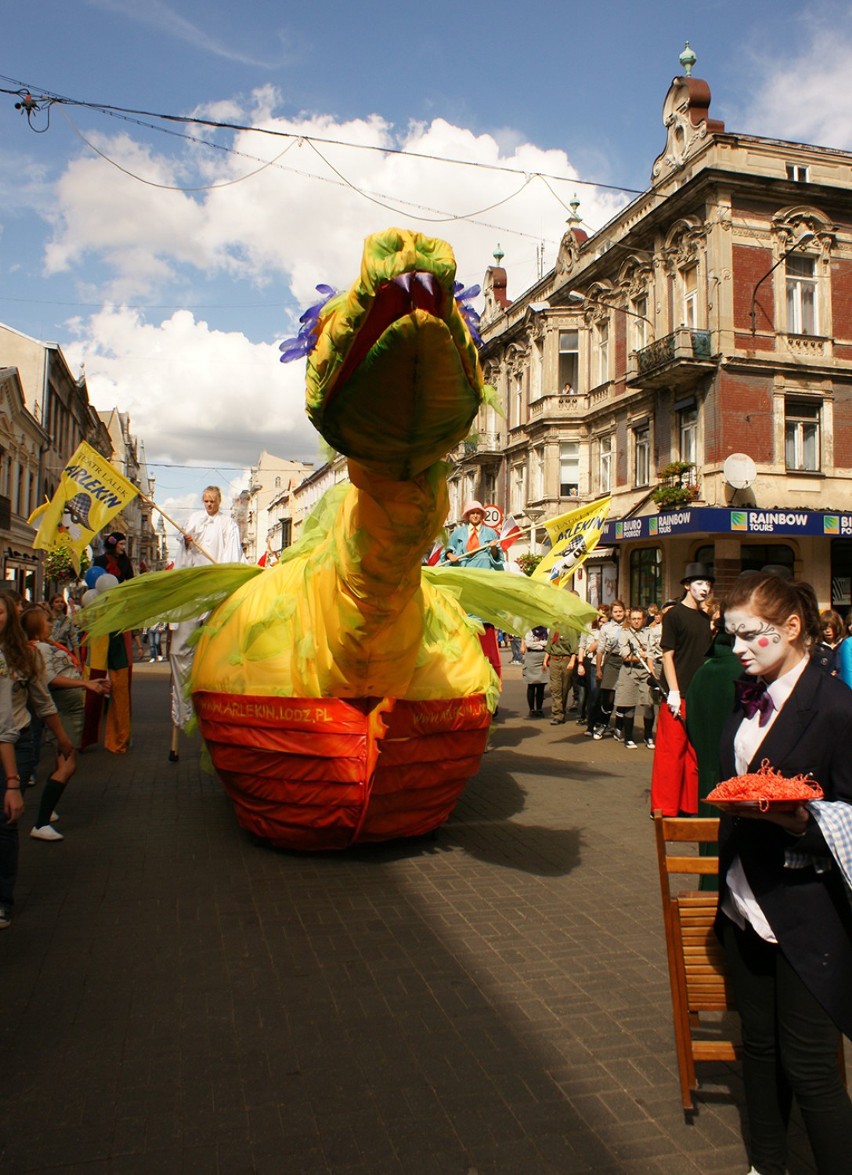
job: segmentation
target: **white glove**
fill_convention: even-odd
[[[675,690],[670,690],[665,701],[674,717],[678,717],[680,713],[681,695],[679,691]]]

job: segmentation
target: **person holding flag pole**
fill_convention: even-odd
[[[206,561],[212,563],[246,563],[238,526],[231,518],[220,512],[222,496],[220,487],[211,485],[204,489],[202,495],[203,509],[192,513],[187,520],[186,528],[178,528],[183,538],[178,546],[174,564],[175,569],[199,566]],[[169,659],[172,676],[171,700],[172,720],[171,744],[168,758],[171,763],[179,760],[179,730],[188,724],[193,714],[192,706],[186,694],[192,666],[194,647],[191,637],[204,620],[204,616],[170,624]]]
[[[138,495],[181,533],[184,548],[214,564],[218,560],[202,544],[202,535],[181,527],[163,510],[113,467],[109,460],[83,441],[63,469],[57,489],[52,498],[34,510],[28,521],[38,527],[32,547],[50,552],[64,549],[79,575],[83,553],[126,506]],[[89,643],[89,668],[94,676],[106,676],[109,641],[105,636]],[[100,707],[87,712],[82,746],[97,741],[100,722]],[[228,555],[242,562],[243,556],[238,541],[236,551]],[[112,536],[115,546],[123,537],[120,533]]]
[[[557,587],[565,586],[599,542],[611,505],[611,497],[607,497],[561,515],[544,523],[551,546],[534,571],[532,577],[547,580]]]
[[[496,531],[484,524],[485,511],[481,503],[472,499],[466,506],[462,516],[463,522],[453,530],[441,559],[441,563],[460,564],[464,566],[495,570],[504,570],[505,554]]]

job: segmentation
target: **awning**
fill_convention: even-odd
[[[632,541],[684,534],[733,535],[847,537],[852,538],[852,513],[834,513],[785,509],[760,510],[756,508],[740,509],[709,507],[686,507],[680,510],[662,512],[651,516],[607,520],[602,535],[602,541],[607,543]]]

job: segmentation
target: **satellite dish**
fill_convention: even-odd
[[[756,466],[751,457],[742,453],[733,453],[726,458],[723,467],[723,474],[727,483],[735,489],[740,490],[748,487],[754,482],[756,475]]]

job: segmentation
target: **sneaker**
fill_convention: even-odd
[[[562,724],[563,721],[564,720],[556,717],[552,717],[550,721],[550,725],[557,725]]]
[[[51,815],[50,820],[51,823],[54,823],[58,821],[60,817],[60,815],[57,810],[54,810]]]
[[[613,733],[613,737],[618,741],[622,742],[624,739],[623,731],[616,728]]]
[[[33,827],[30,831],[30,837],[35,839],[58,842],[64,839],[63,835],[49,824],[41,827]]]
[[[591,729],[587,729],[583,732],[585,737],[594,737],[594,733]]]
[[[598,741],[603,739],[605,732],[605,728],[598,727],[593,733],[593,738]]]
[[[0,928],[7,928],[10,926],[12,919],[12,913],[10,908],[4,905],[0,905]]]
[[[36,776],[33,773],[27,781],[26,785],[28,788],[32,788],[36,786],[37,782]]]
[[[655,749],[655,741],[653,738],[645,739],[645,746],[649,749]]]
[[[624,741],[624,745],[625,749],[637,749],[637,743],[631,739]]]

